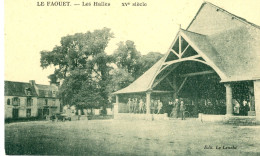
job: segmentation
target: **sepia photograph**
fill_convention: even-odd
[[[256,0],[167,0],[161,1],[153,0],[6,0],[3,3],[3,56],[3,77],[1,85],[3,147],[1,155],[50,155],[111,156],[118,155],[155,156],[218,156],[223,155],[260,156],[260,1]]]

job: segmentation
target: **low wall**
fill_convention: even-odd
[[[128,113],[129,112],[128,109],[127,104],[123,103],[119,103],[118,106],[118,113]]]
[[[254,116],[235,116],[219,115],[212,115],[199,113],[198,120],[202,121],[203,123],[203,121],[216,122],[220,122],[228,124],[241,125],[255,125],[256,123],[256,117]]]
[[[118,114],[114,114],[114,119],[121,120],[169,120],[169,118],[168,118],[166,113],[164,114],[140,114],[124,113],[116,113]]]
[[[231,117],[227,117],[225,121],[223,122],[227,124],[242,125],[256,125],[256,117],[254,116],[229,116]]]
[[[198,120],[202,121],[206,121],[219,122],[227,120],[226,119],[226,115],[215,115],[209,114],[211,115],[207,114],[199,113],[198,118]]]

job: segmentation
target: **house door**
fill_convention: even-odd
[[[14,119],[17,119],[19,116],[19,109],[13,108],[12,114]]]
[[[43,111],[43,116],[48,116],[49,114],[49,109],[48,108],[44,108]]]
[[[40,117],[42,117],[42,113],[43,113],[42,109],[38,109],[38,117],[42,118]]]

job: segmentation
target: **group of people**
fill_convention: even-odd
[[[184,103],[183,99],[175,99],[174,103],[170,101],[167,109],[169,110],[168,115],[169,116],[173,116],[177,118],[181,116],[182,120],[184,120],[185,119],[186,107]],[[133,98],[128,98],[127,106],[129,114],[130,113],[146,113],[146,103],[143,99]],[[163,112],[162,107],[163,109],[163,103],[158,99],[154,100],[153,98],[150,103],[150,113],[153,114],[159,114]],[[164,111],[166,111],[165,109]]]
[[[127,104],[129,113],[144,113],[145,111],[145,107],[146,109],[145,103],[142,99],[138,100],[137,98],[132,98],[134,99],[129,98]]]
[[[185,120],[186,107],[184,103],[183,99],[180,99],[180,101],[177,97],[174,102],[169,102],[169,105],[171,112],[167,115],[172,116],[173,116],[177,118],[181,115],[183,121],[184,120]]]
[[[234,114],[237,115],[248,116],[248,112],[250,109],[250,108],[249,104],[250,106],[249,102],[248,102],[245,100],[243,100],[243,103],[240,107],[240,104],[238,103],[235,104],[234,109]]]
[[[129,98],[127,104],[129,113],[146,113],[147,109],[146,111],[146,102],[143,101],[143,99],[133,98]],[[151,110],[149,111],[153,114],[157,114],[161,113],[162,107],[163,107],[163,103],[159,100],[151,100],[150,107]]]

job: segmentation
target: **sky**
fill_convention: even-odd
[[[37,84],[49,84],[48,76],[54,71],[53,67],[43,70],[40,66],[40,51],[45,50],[51,50],[55,45],[59,45],[61,37],[78,33],[83,33],[97,29],[101,29],[104,27],[110,28],[114,34],[114,38],[110,42],[106,50],[107,54],[112,54],[117,47],[117,43],[121,41],[131,40],[135,42],[137,49],[144,55],[151,51],[156,52],[166,53],[180,26],[185,29],[193,18],[203,2],[202,0],[142,0],[137,2],[144,2],[148,5],[144,7],[132,7],[134,6],[123,7],[121,3],[126,2],[136,2],[131,0],[107,0],[103,2],[109,2],[111,6],[107,7],[85,7],[81,6],[59,7],[36,6],[37,1],[47,2],[47,0],[5,0],[4,23],[4,79],[12,81],[28,82],[35,79]],[[260,5],[259,0],[207,0],[210,2],[238,16],[242,17],[260,26]],[[67,0],[73,3],[81,3],[81,0]],[[89,0],[85,2],[96,2],[93,0]]]

